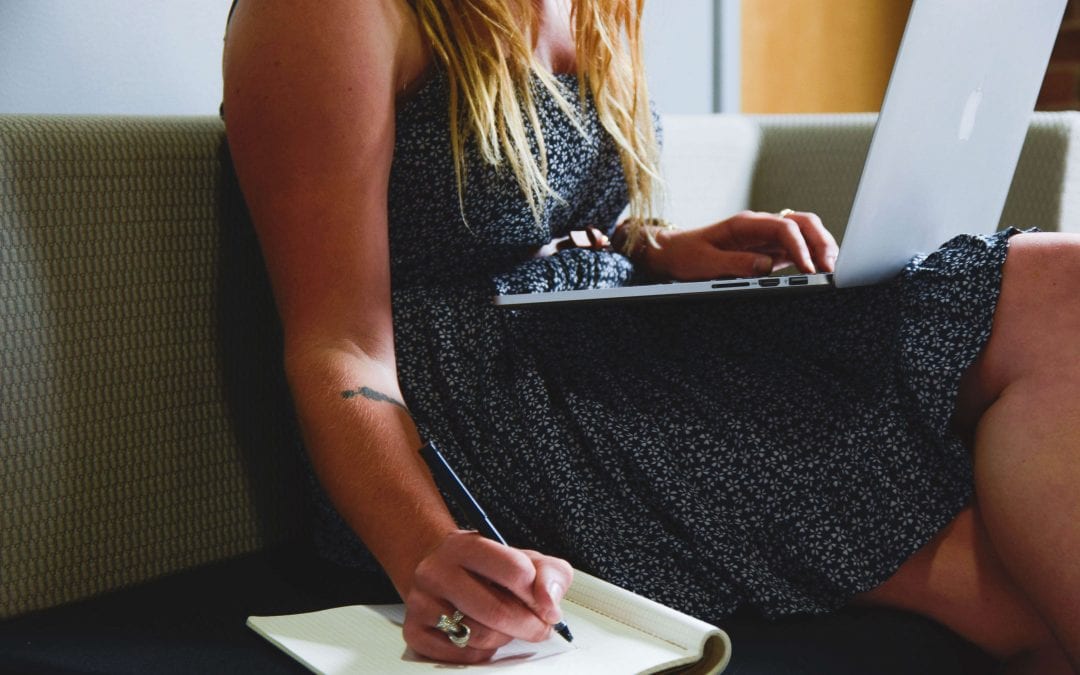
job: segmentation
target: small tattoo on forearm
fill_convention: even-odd
[[[397,406],[408,412],[407,406],[402,402],[394,398],[365,386],[355,390],[346,390],[341,392],[342,399],[351,399],[357,396],[361,396],[370,400],[382,402],[387,402]]]

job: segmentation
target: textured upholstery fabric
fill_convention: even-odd
[[[1000,225],[1036,226],[1048,231],[1080,232],[1080,112],[1038,113],[1027,137],[1001,220]]]
[[[268,303],[244,300],[226,286],[246,266],[225,242],[244,226],[224,212],[227,178],[218,155],[224,134],[215,118],[160,119],[0,117],[0,351],[3,359],[0,404],[0,617],[42,608],[259,547],[284,537],[293,525],[296,502],[281,475],[289,460],[263,437],[284,417],[281,405],[263,405],[273,398],[273,386],[256,378],[244,384],[262,389],[243,396],[230,394],[229,372],[243,380],[243,360],[266,350],[257,346],[247,355],[233,327],[223,330],[220,318],[244,302],[251,325],[273,325]],[[252,431],[245,418],[266,416],[267,431]]]
[[[782,116],[757,118],[762,128],[762,138],[750,207],[756,210],[777,212],[784,207],[816,212],[839,240],[846,225],[869,145],[875,119],[874,115],[820,115],[816,116]]]

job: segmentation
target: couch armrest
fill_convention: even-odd
[[[766,211],[794,208],[816,211],[839,239],[845,229],[876,118],[873,114],[845,114],[841,115],[786,115],[753,117],[761,127],[761,142],[751,198],[751,208]],[[1036,226],[1049,231],[1080,231],[1080,112],[1048,113],[1034,113],[1000,225]]]

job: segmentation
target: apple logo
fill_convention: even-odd
[[[960,120],[959,133],[959,141],[965,141],[969,140],[973,131],[976,119],[983,97],[983,91],[981,86],[975,89],[969,96],[966,103]]]

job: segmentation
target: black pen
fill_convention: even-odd
[[[433,443],[429,442],[418,450],[431,471],[437,485],[452,497],[464,514],[469,524],[482,535],[506,545],[506,541],[493,525],[486,514],[443,456]],[[568,642],[572,641],[573,637],[567,625],[561,621],[553,626],[554,631]]]

